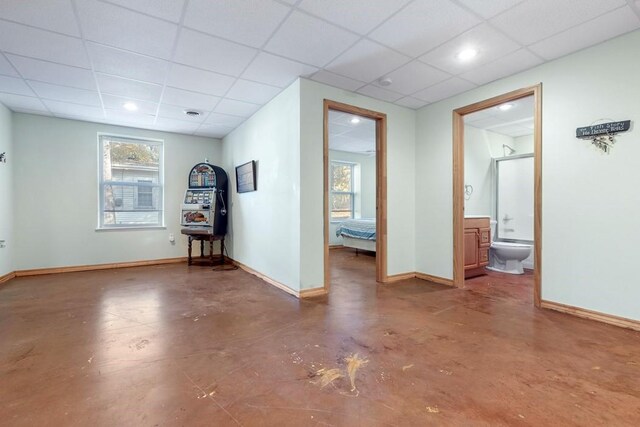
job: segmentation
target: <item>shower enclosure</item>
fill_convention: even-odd
[[[532,153],[494,159],[496,198],[495,209],[497,225],[495,240],[532,243],[534,239],[534,157]]]

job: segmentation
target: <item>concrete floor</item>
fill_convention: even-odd
[[[66,274],[14,279],[0,288],[0,425],[247,425],[337,425],[360,426],[391,425],[640,425],[640,333],[532,307],[526,278],[487,276],[467,281],[467,289],[458,290],[414,279],[385,286],[374,283],[374,257],[339,250],[331,251],[333,285],[331,297],[302,302],[240,270],[215,272],[208,268],[173,265]]]

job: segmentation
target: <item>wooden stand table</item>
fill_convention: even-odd
[[[197,264],[210,264],[211,266],[216,265],[213,250],[213,242],[220,239],[221,245],[220,263],[222,266],[225,262],[224,252],[225,248],[224,244],[225,236],[213,235],[209,234],[207,230],[199,229],[182,229],[181,233],[188,236],[188,265],[192,265],[194,261],[192,257],[192,242],[196,240],[200,241],[200,258],[195,260]],[[209,241],[209,257],[205,259],[204,252],[204,242]]]

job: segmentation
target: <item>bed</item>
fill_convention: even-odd
[[[339,224],[336,230],[336,236],[343,238],[343,246],[348,247],[375,252],[376,250],[376,219],[350,219]]]

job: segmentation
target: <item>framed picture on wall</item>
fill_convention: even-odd
[[[238,193],[242,193],[249,192],[257,190],[256,179],[256,162],[253,160],[242,165],[236,167],[236,188]]]

